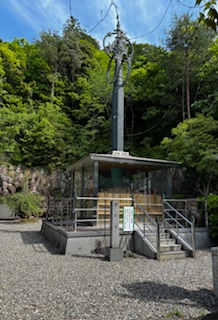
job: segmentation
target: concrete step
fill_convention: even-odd
[[[161,232],[160,234],[160,238],[162,239],[166,239],[170,238],[170,234],[165,232]],[[150,232],[149,231],[145,231],[145,235],[152,239],[155,238],[156,240],[156,235],[154,235]]]
[[[161,243],[161,249],[160,247],[161,252],[172,252],[177,251],[177,252],[181,250],[182,246],[179,244],[165,244],[167,245],[163,244],[163,246]]]
[[[165,252],[161,252],[160,256],[160,260],[164,260],[177,259],[182,259],[188,257],[188,252],[181,250],[179,251],[175,251]]]
[[[161,226],[160,235],[160,249],[161,253],[160,254],[160,258],[161,260],[178,259],[187,258],[185,257],[189,256],[188,252],[182,250],[182,245],[176,243],[176,239],[170,238],[170,233],[165,231],[166,230],[162,227]],[[145,234],[152,244],[156,247],[156,237],[157,236],[152,234],[152,230],[156,235],[156,228],[152,226],[150,231],[149,229],[145,230]]]
[[[175,239],[171,238],[162,238],[160,239],[160,243],[161,247],[163,245],[172,245],[176,244],[176,243]],[[156,245],[156,239],[150,238],[148,239],[150,240],[152,244]]]

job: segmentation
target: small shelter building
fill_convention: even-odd
[[[169,197],[172,193],[172,172],[171,168],[180,166],[178,162],[131,156],[128,152],[118,151],[114,151],[109,154],[99,154],[91,153],[85,156],[70,166],[68,170],[72,178],[71,193],[73,196],[88,197],[96,197],[99,192],[110,193],[124,193],[164,194]]]

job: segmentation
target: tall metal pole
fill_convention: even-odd
[[[113,32],[106,35],[103,41],[104,48],[106,52],[110,59],[108,66],[107,73],[107,79],[109,83],[113,83],[113,91],[112,114],[112,150],[116,150],[123,151],[124,149],[124,92],[123,88],[129,76],[131,67],[131,60],[133,56],[133,46],[120,28],[120,24],[117,16],[118,21],[117,24],[117,29]],[[128,66],[128,71],[124,81],[123,79],[122,74],[122,66],[123,62],[127,62]],[[115,59],[115,66],[114,75],[112,80],[109,79],[109,76],[112,60]],[[113,36],[111,35],[115,35],[115,39],[111,44],[109,43],[106,47],[105,42],[107,38]]]
[[[112,110],[112,150],[116,150],[123,151],[124,149],[124,92],[122,84],[123,80],[122,79],[122,61],[121,61],[117,59],[116,62],[116,70],[118,70],[118,73],[116,81],[114,83],[113,95]]]

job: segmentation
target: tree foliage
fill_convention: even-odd
[[[181,162],[187,169],[189,174],[194,175],[195,179],[198,179],[201,193],[207,196],[209,193],[212,175],[216,176],[218,173],[217,157],[218,153],[218,122],[210,116],[206,117],[199,113],[195,118],[179,123],[177,127],[172,129],[172,138],[167,137],[163,139],[162,144],[163,147],[167,152],[169,159]]]
[[[218,17],[217,4],[217,0],[196,0],[195,5],[198,6],[202,5],[203,7],[202,13],[201,11],[199,20],[204,23],[215,31],[217,31],[218,25]]]

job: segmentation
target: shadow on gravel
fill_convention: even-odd
[[[20,231],[21,236],[24,244],[27,245],[31,245],[36,252],[48,252],[52,254],[60,254],[60,251],[56,248],[42,235],[40,231]]]
[[[32,231],[8,230],[1,230],[0,228],[0,232],[9,234],[12,233],[16,234],[20,234],[24,245],[31,245],[34,251],[43,253],[47,253],[49,252],[50,254],[59,255],[61,254],[59,250],[55,247],[42,235],[40,231]]]
[[[200,319],[203,320],[217,320],[218,318],[218,312],[214,312],[214,313],[209,314],[202,318]]]
[[[123,284],[123,287],[127,289],[131,293],[127,296],[130,298],[137,299],[141,301],[145,301],[162,302],[166,303],[168,301],[171,303],[175,302],[176,305],[193,305],[197,307],[204,308],[208,310],[215,311],[215,305],[216,307],[215,298],[212,290],[203,289],[195,290],[189,290],[181,287],[175,286],[170,286],[166,284],[162,283],[158,283],[151,281],[145,282],[140,282],[128,284]]]

